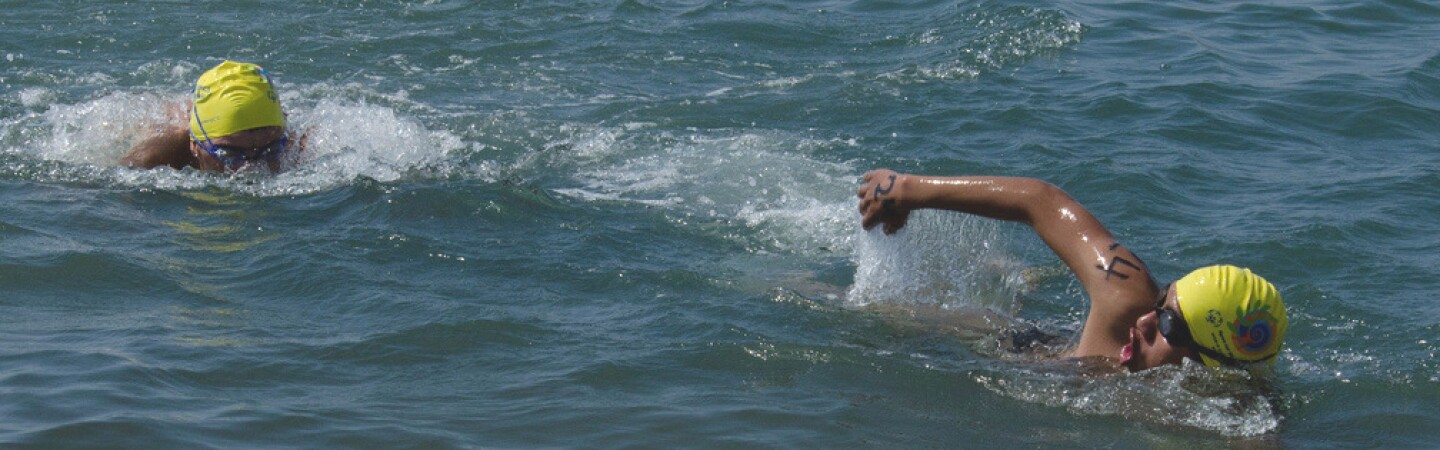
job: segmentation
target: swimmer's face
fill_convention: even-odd
[[[1136,324],[1130,330],[1130,342],[1122,350],[1121,363],[1131,371],[1137,371],[1169,364],[1180,364],[1187,357],[1194,357],[1194,351],[1186,346],[1172,343],[1161,334],[1158,325],[1158,311],[1152,311],[1137,319]],[[1180,312],[1173,286],[1167,286],[1160,304],[1162,308],[1167,309],[1178,316]],[[1177,317],[1183,320],[1183,316]]]
[[[218,146],[246,149],[256,149],[265,147],[274,143],[285,136],[285,127],[274,126],[251,129],[216,138],[211,138],[211,142]],[[280,168],[279,159],[248,161],[241,165],[228,167],[221,161],[202,148],[198,143],[191,141],[190,146],[191,153],[197,158],[200,170],[223,172],[230,170],[239,171],[257,165],[266,167],[273,172],[278,172]]]

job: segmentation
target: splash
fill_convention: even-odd
[[[389,107],[326,98],[312,108],[297,115],[298,129],[303,130],[314,150],[298,155],[297,174],[302,178],[310,177],[327,180],[321,185],[332,185],[363,177],[383,182],[397,181],[410,173],[420,171],[443,172],[448,162],[447,154],[467,148],[458,136],[443,130],[430,130],[412,118],[402,117]]]
[[[1072,364],[1057,363],[1046,366],[1009,367],[1002,371],[973,374],[975,381],[990,390],[1025,401],[1066,409],[1079,414],[1118,416],[1141,422],[1188,426],[1218,432],[1228,436],[1245,437],[1258,436],[1275,430],[1281,421],[1280,401],[1264,376],[1237,370],[1216,370],[1188,361],[1182,366],[1169,366],[1136,373],[1121,373],[1103,376],[1086,373],[1090,369]]]
[[[128,147],[143,138],[163,120],[167,104],[177,102],[179,98],[166,99],[154,94],[136,93],[115,93],[91,101],[74,104],[50,103],[42,112],[28,115],[13,123],[5,123],[6,152],[25,153],[44,160],[77,164],[114,165]],[[22,93],[22,99],[26,99],[27,106],[37,109],[55,97],[46,95],[42,92]]]
[[[1024,287],[1023,265],[1005,246],[1000,224],[995,221],[957,213],[923,210],[914,212],[907,226],[894,235],[886,236],[878,229],[858,232],[854,255],[857,268],[854,282],[846,297],[852,307],[876,304],[937,306],[943,309],[966,309],[981,308],[1003,313],[1012,313],[1017,307],[1016,297]]]

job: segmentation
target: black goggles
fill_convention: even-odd
[[[246,148],[218,145],[208,140],[204,141],[194,141],[201,147],[228,167],[238,166],[246,162],[261,161],[273,161],[281,157],[288,146],[288,136],[282,137],[262,147],[254,148]]]
[[[1173,310],[1165,307],[1171,285],[1167,284],[1161,290],[1155,306],[1155,310],[1157,314],[1157,327],[1161,335],[1171,344],[1175,346],[1187,347],[1202,355],[1210,358],[1225,365],[1239,367],[1245,363],[1198,344],[1194,340],[1187,323]]]

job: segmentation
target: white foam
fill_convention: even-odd
[[[385,182],[396,181],[410,171],[441,165],[448,151],[466,147],[458,136],[442,130],[430,130],[414,119],[400,116],[391,108],[380,106],[326,98],[312,108],[295,114],[296,130],[302,130],[307,135],[309,148],[299,156],[296,166],[300,171],[322,176],[334,177],[338,183],[362,176]]]
[[[15,126],[25,128],[26,139],[17,147],[20,151],[47,160],[79,164],[114,165],[130,146],[144,137],[155,123],[163,117],[166,100],[156,95],[140,93],[113,93],[94,100],[77,104],[51,104],[43,113],[22,118]]]
[[[630,129],[608,128],[580,131],[567,144],[565,153],[544,159],[552,166],[572,166],[577,187],[556,189],[562,194],[586,200],[623,201],[668,208],[686,217],[734,223],[756,230],[751,239],[763,247],[802,253],[848,250],[854,221],[852,194],[856,177],[848,165],[807,156],[807,150],[852,144],[844,141],[818,141],[781,132],[719,132],[718,137],[702,133],[678,138],[667,134],[637,134]]]
[[[49,89],[37,87],[29,87],[19,91],[17,95],[22,105],[27,108],[36,108],[53,102],[56,97],[55,93]]]

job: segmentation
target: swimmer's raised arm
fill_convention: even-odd
[[[892,234],[904,226],[911,211],[918,209],[942,209],[963,212],[1003,220],[1022,222],[1032,226],[1046,225],[1044,213],[1078,205],[1066,193],[1041,180],[1030,178],[980,176],[976,177],[938,177],[896,173],[885,168],[864,174],[864,185],[858,193],[864,228],[869,229],[884,222],[886,234]]]
[[[892,234],[904,227],[911,212],[917,209],[943,209],[1027,224],[1078,277],[1093,302],[1075,355],[1115,356],[1116,350],[1129,342],[1129,329],[1136,319],[1152,309],[1158,290],[1145,264],[1125,247],[1085,208],[1068,194],[1050,183],[1031,178],[978,176],[972,177],[937,177],[906,174],[880,169],[865,174],[858,195],[863,228],[868,229],[883,224],[886,234]]]

